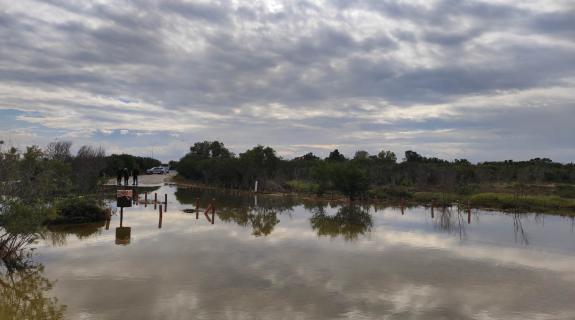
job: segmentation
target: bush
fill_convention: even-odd
[[[308,193],[317,193],[319,189],[319,184],[304,181],[300,180],[290,180],[285,183],[287,188],[288,188],[293,191],[297,192]]]
[[[435,201],[439,205],[445,206],[450,205],[462,199],[462,197],[452,193],[430,192],[418,192],[414,194],[415,200],[421,202],[430,202]]]
[[[82,197],[76,198],[69,198],[60,202],[56,206],[58,215],[56,218],[48,220],[47,224],[76,224],[103,221],[107,219],[107,215],[106,210],[102,208],[96,200]]]
[[[575,210],[575,200],[562,198],[557,196],[521,196],[519,197],[514,195],[497,193],[481,193],[469,197],[472,203],[477,206],[497,208],[508,209],[513,209],[533,211],[545,211],[554,210],[565,211],[563,210],[571,211]]]
[[[409,199],[413,197],[413,194],[403,187],[393,187],[382,187],[372,190],[370,195],[376,197],[380,199],[394,200],[403,198],[405,199]]]
[[[334,188],[353,200],[358,196],[363,194],[369,189],[369,181],[366,172],[358,166],[353,164],[344,163],[335,165],[332,167],[331,176]]]
[[[558,196],[566,198],[575,198],[575,186],[571,185],[560,185],[555,188],[555,194]]]
[[[13,234],[33,234],[37,232],[39,228],[45,220],[56,216],[56,215],[53,209],[43,205],[37,204],[25,204],[18,202],[11,202],[3,204],[0,216],[0,225],[6,233]]]

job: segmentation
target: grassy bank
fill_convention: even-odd
[[[568,185],[530,187],[522,191],[531,193],[521,195],[513,193],[514,189],[510,186],[504,185],[484,186],[478,192],[470,194],[460,194],[448,192],[420,191],[404,187],[384,187],[372,188],[362,197],[357,200],[393,205],[398,205],[402,200],[408,205],[428,205],[433,204],[437,206],[465,205],[469,204],[472,208],[519,212],[534,212],[575,216],[575,187]],[[344,202],[350,201],[342,193],[332,190],[321,190],[319,185],[301,180],[292,180],[282,184],[285,188],[284,192],[260,190],[260,193],[283,195],[289,194],[311,199]],[[173,181],[178,185],[205,188],[217,188],[215,187],[196,183],[178,176]],[[248,190],[244,190],[248,194],[252,192]]]
[[[504,211],[554,213],[568,215],[575,215],[575,199],[563,198],[563,197],[547,195],[516,195],[512,194],[488,192],[469,195],[461,195],[450,193],[415,192],[411,200],[418,203],[434,203],[440,206],[455,204],[469,205],[474,208],[496,209]]]

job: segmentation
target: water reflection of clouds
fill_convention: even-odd
[[[575,278],[571,275],[575,262],[575,258],[571,251],[540,250],[499,241],[481,227],[471,225],[471,236],[466,241],[434,229],[430,219],[424,218],[428,213],[421,209],[409,210],[403,217],[391,209],[373,213],[373,227],[370,233],[351,242],[339,238],[320,237],[310,226],[310,213],[300,206],[294,207],[291,215],[278,215],[280,222],[267,237],[255,237],[249,228],[218,220],[214,226],[192,215],[179,212],[177,207],[171,206],[172,210],[165,214],[163,229],[157,230],[157,213],[135,210],[126,214],[125,223],[133,227],[134,242],[128,247],[113,246],[113,228],[95,238],[69,241],[65,247],[40,249],[40,258],[45,260],[50,277],[59,280],[55,289],[58,296],[69,305],[71,319],[90,308],[93,318],[118,318],[130,307],[130,318],[146,319],[165,318],[177,319],[200,318],[234,319],[245,318],[295,319],[302,318],[382,318],[382,314],[394,318],[423,316],[427,319],[527,318],[537,312],[544,319],[571,318],[575,316],[569,297],[575,296]],[[483,222],[489,225],[509,218],[482,216]],[[337,215],[337,208],[325,208],[328,214]],[[510,231],[502,227],[493,234]],[[96,311],[97,306],[107,306]]]
[[[281,246],[287,242],[306,242],[308,246],[312,243],[325,249],[333,248],[338,243],[339,250],[377,252],[381,252],[392,246],[408,246],[416,248],[439,249],[467,259],[490,261],[495,263],[512,264],[528,268],[541,269],[567,273],[572,270],[575,265],[575,256],[558,252],[523,249],[515,247],[502,247],[499,243],[486,240],[482,243],[475,241],[467,241],[464,246],[458,239],[439,233],[430,233],[420,229],[400,229],[406,225],[401,224],[399,232],[396,225],[390,225],[388,214],[383,217],[369,236],[357,240],[354,244],[346,245],[342,239],[335,239],[325,242],[309,227],[309,221],[301,217],[301,208],[296,210],[301,218],[290,219],[289,224],[284,224],[275,228],[273,234],[265,239],[265,244]],[[156,214],[138,214],[134,212],[132,217],[125,218],[134,228],[134,241],[154,240],[159,241],[171,233],[186,235],[193,235],[203,233],[215,234],[242,242],[256,242],[262,241],[250,236],[248,231],[233,224],[219,222],[214,225],[210,225],[206,222],[198,221],[190,215],[184,215],[179,212],[173,212],[165,218],[165,223],[162,230],[158,230],[149,220]],[[47,253],[57,253],[61,257],[75,248],[83,249],[70,255],[77,257],[87,252],[86,247],[107,246],[115,240],[112,228],[106,233],[78,241],[70,241],[66,246],[65,250],[57,250],[43,249]],[[414,213],[409,221],[415,221],[417,217]]]

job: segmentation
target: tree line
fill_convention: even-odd
[[[238,189],[252,189],[256,180],[261,187],[269,191],[304,190],[321,195],[329,190],[336,190],[353,199],[364,195],[373,188],[386,188],[398,190],[402,188],[422,190],[438,190],[457,193],[471,193],[485,185],[503,184],[571,184],[575,182],[575,165],[558,163],[546,158],[537,158],[526,161],[500,161],[482,162],[474,164],[465,159],[457,159],[450,161],[433,157],[426,157],[412,150],[406,151],[401,161],[394,152],[384,150],[374,155],[362,150],[356,152],[353,158],[348,158],[336,149],[323,159],[310,152],[290,160],[280,158],[272,147],[259,145],[237,155],[231,152],[220,141],[205,141],[194,143],[189,152],[175,164],[178,172],[183,177],[206,184]]]

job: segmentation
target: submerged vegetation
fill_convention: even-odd
[[[561,164],[545,158],[537,158],[526,161],[515,161],[485,162],[474,164],[465,159],[446,160],[425,157],[414,151],[406,151],[402,160],[398,162],[398,157],[391,151],[383,150],[376,155],[371,155],[365,151],[358,151],[353,158],[349,159],[335,149],[324,160],[311,153],[289,160],[281,159],[271,147],[257,146],[235,156],[219,141],[205,141],[196,143],[190,148],[190,152],[179,161],[176,167],[180,176],[198,183],[236,189],[253,190],[257,180],[259,191],[276,192],[296,192],[321,196],[337,194],[352,199],[368,199],[382,201],[393,201],[432,202],[443,204],[468,201],[475,206],[528,211],[563,212],[575,212],[575,164]]]

